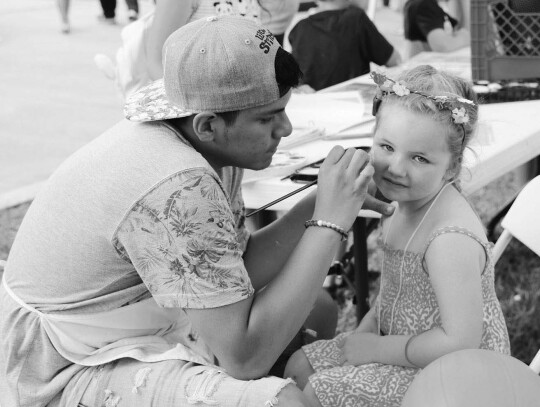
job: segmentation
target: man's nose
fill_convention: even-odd
[[[279,137],[280,138],[289,136],[292,132],[292,125],[286,113],[282,112],[279,116],[276,127],[274,131],[274,137]]]

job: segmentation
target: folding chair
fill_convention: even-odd
[[[503,231],[496,243],[493,250],[493,257],[495,262],[497,262],[510,241],[515,238],[525,245],[540,257],[540,212],[539,208],[540,198],[540,174],[527,183],[519,193],[503,219],[501,223]],[[537,373],[540,373],[540,349],[529,366]]]

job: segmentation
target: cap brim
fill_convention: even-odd
[[[124,109],[124,115],[129,121],[143,122],[170,119],[185,117],[193,114],[192,112],[184,110],[173,104],[168,100],[165,90],[163,79],[159,79],[144,87],[128,97]]]

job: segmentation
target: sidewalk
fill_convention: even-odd
[[[117,26],[104,25],[96,19],[102,11],[98,0],[72,0],[70,14],[72,32],[67,35],[60,33],[60,17],[54,0],[20,0],[0,2],[0,95],[2,102],[0,112],[0,208],[3,201],[33,195],[34,186],[44,181],[65,158],[122,118],[121,104],[111,81],[98,71],[93,62],[94,55],[101,52],[113,56],[120,44],[120,30],[127,21],[127,8],[122,0],[117,3]],[[153,4],[150,0],[140,0],[141,11],[150,10]]]
[[[96,19],[101,12],[98,0],[71,0],[70,18],[72,30],[68,35],[60,33],[60,17],[54,0],[20,0],[0,2],[0,95],[2,102],[0,112],[0,209],[31,199],[39,187],[67,156],[102,133],[107,128],[122,119],[122,107],[113,85],[94,65],[93,58],[96,53],[103,53],[113,57],[120,44],[120,30],[127,22],[127,9],[123,0],[117,2],[117,26],[104,25]],[[379,28],[397,48],[401,48],[401,15],[389,9],[380,7],[377,11],[375,21]],[[142,14],[153,9],[153,0],[139,0]]]

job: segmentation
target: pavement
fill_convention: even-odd
[[[120,31],[128,22],[126,4],[120,0],[117,6],[117,25],[107,25],[98,21],[97,16],[102,13],[99,0],[71,0],[70,17],[72,31],[68,34],[61,34],[59,13],[54,0],[19,0],[0,2],[0,210],[32,199],[43,183],[58,166],[72,153],[99,135],[122,118],[122,104],[111,80],[105,77],[96,67],[93,60],[95,54],[102,53],[113,57],[121,44]],[[375,22],[379,28],[398,49],[402,49],[401,14],[388,8],[379,7],[375,15]],[[139,0],[142,14],[152,10],[154,4],[152,0]]]

